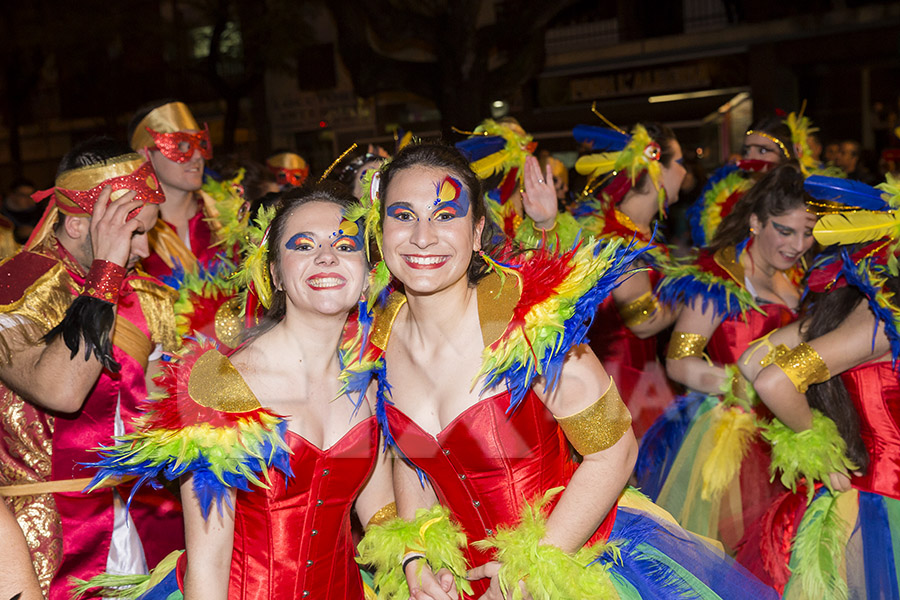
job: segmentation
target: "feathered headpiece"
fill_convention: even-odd
[[[230,260],[236,259],[231,253],[241,250],[246,238],[247,228],[249,217],[249,205],[244,196],[244,188],[242,184],[246,169],[241,168],[232,179],[217,181],[210,177],[205,178],[201,191],[212,201],[206,203],[207,222],[216,234],[216,245],[220,245]]]
[[[368,306],[373,307],[386,297],[385,292],[390,282],[391,275],[383,259],[382,242],[381,201],[381,170],[367,172],[363,181],[361,197],[359,203],[347,209],[344,218],[348,221],[362,221],[367,242],[374,240],[378,251],[378,261],[372,269],[370,275],[369,288],[367,296]],[[370,243],[366,243],[367,258],[372,265],[373,259]]]
[[[821,216],[814,229],[813,233],[819,243],[825,246],[857,244],[883,240],[888,244],[888,265],[893,276],[898,275],[897,252],[900,248],[900,179],[888,174],[886,182],[874,187],[855,181],[823,176],[811,176],[804,182],[807,192],[822,203],[818,205]]]
[[[456,132],[471,135],[468,139],[459,142],[455,145],[467,158],[473,171],[483,179],[500,172],[508,174],[515,168],[519,174],[524,166],[526,158],[533,152],[536,146],[531,136],[514,124],[499,123],[487,118],[471,133],[454,128]]]
[[[244,260],[241,268],[235,273],[234,277],[240,288],[246,289],[245,315],[249,324],[255,316],[257,306],[261,305],[267,309],[271,304],[273,293],[270,274],[268,268],[268,249],[270,224],[277,210],[274,206],[261,209],[259,213],[247,229],[245,237]]]
[[[645,127],[639,123],[629,134],[604,119],[611,128],[586,125],[578,125],[573,130],[573,135],[579,143],[589,143],[597,153],[583,156],[576,161],[575,168],[578,173],[589,177],[582,196],[590,195],[597,187],[610,178],[622,173],[626,174],[629,189],[633,186],[640,175],[646,170],[658,193],[659,213],[661,217],[665,215],[666,192],[660,183],[662,168],[660,163],[661,149],[658,143],[652,140]]]
[[[799,112],[790,112],[783,122],[790,130],[793,149],[803,174],[807,176],[818,174],[836,177],[843,177],[843,171],[835,167],[826,167],[814,158],[808,139],[810,135],[820,130],[812,125],[811,120],[805,115],[806,101],[804,100]]]
[[[895,367],[900,359],[900,304],[886,285],[888,279],[900,276],[900,179],[889,174],[886,181],[875,188],[854,181],[818,176],[809,177],[806,184],[807,191],[816,198],[830,203],[832,210],[821,217],[814,228],[813,233],[818,242],[824,245],[842,246],[824,254],[817,262],[809,276],[807,287],[813,292],[826,292],[834,288],[850,285],[858,289],[866,296],[870,308],[884,328],[889,340]],[[856,251],[842,247],[855,244]]]

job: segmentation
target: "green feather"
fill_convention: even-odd
[[[840,435],[834,422],[819,411],[813,410],[812,428],[797,433],[775,418],[762,428],[762,435],[770,444],[772,449],[771,474],[774,481],[778,470],[782,472],[780,479],[781,483],[795,492],[797,483],[801,478],[806,478],[808,499],[811,500],[814,493],[813,481],[821,481],[830,489],[830,473],[851,471],[857,468],[846,456],[846,443]]]
[[[412,521],[397,518],[369,528],[358,546],[359,555],[356,560],[361,564],[368,564],[375,568],[374,582],[380,598],[388,600],[407,600],[410,596],[401,562],[406,552],[413,551],[425,553],[425,561],[435,572],[446,567],[455,577],[457,589],[472,594],[472,587],[465,578],[466,564],[462,549],[466,547],[466,535],[450,518],[449,510],[438,504],[429,509],[420,508],[416,512],[416,518]],[[419,560],[420,569],[424,566]]]
[[[160,582],[176,568],[178,560],[184,551],[180,550],[171,553],[161,560],[155,568],[147,575],[127,575],[101,574],[86,581],[75,578],[69,578],[72,585],[72,600],[78,600],[90,593],[91,597],[134,599],[138,598]]]
[[[580,600],[584,598],[618,598],[608,571],[608,566],[597,563],[588,567],[591,562],[604,553],[617,551],[615,544],[600,543],[583,547],[573,554],[569,554],[555,546],[540,543],[546,532],[546,516],[543,509],[554,496],[561,492],[563,488],[558,487],[547,491],[542,497],[523,506],[520,523],[515,527],[500,527],[495,535],[486,539],[474,542],[475,547],[484,550],[494,549],[496,560],[501,562],[499,581],[504,597],[519,600],[524,599],[519,582],[523,582],[528,592],[534,600]]]
[[[839,495],[828,492],[813,501],[802,518],[794,544],[789,566],[792,572],[792,579],[797,578],[807,596],[811,598],[825,598],[829,600],[846,600],[848,596],[847,583],[838,574],[846,538],[847,524],[837,515],[837,502]]]

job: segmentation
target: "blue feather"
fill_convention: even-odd
[[[708,282],[691,275],[663,279],[657,287],[657,295],[660,302],[671,308],[676,307],[679,303],[686,304],[693,309],[699,297],[702,309],[705,312],[710,305],[713,309],[713,318],[721,317],[726,319],[742,313],[743,309],[738,298],[729,290],[728,286],[711,276]]]
[[[629,134],[623,133],[610,128],[585,125],[576,125],[573,130],[573,136],[578,143],[590,142],[593,150],[604,151],[618,151],[625,148],[632,138]]]
[[[168,600],[171,598],[184,598],[179,588],[177,578],[177,569],[172,569],[164,578],[155,585],[140,596],[137,600]]]
[[[502,150],[506,147],[506,141],[502,136],[484,135],[476,135],[456,143],[455,146],[466,158],[470,162],[474,162]]]
[[[222,500],[228,498],[228,490],[232,488],[247,491],[251,489],[247,478],[239,473],[222,472],[222,482],[214,473],[208,458],[201,453],[195,461],[176,464],[176,457],[171,457],[163,464],[153,464],[146,461],[141,464],[127,464],[131,453],[118,453],[113,451],[118,447],[103,448],[101,460],[95,463],[83,463],[98,470],[86,490],[107,477],[124,477],[133,476],[138,478],[133,486],[126,504],[127,512],[136,493],[145,483],[156,489],[162,488],[160,481],[175,481],[187,473],[193,474],[193,484],[205,519],[208,515],[214,499],[221,512]],[[266,464],[282,472],[286,478],[293,477],[288,451],[267,441],[257,448],[248,449],[262,457]],[[251,472],[259,479],[263,476],[257,458],[248,454],[241,462],[246,471]],[[287,430],[287,422],[283,420],[276,425],[278,435],[284,440]]]
[[[892,362],[895,369],[900,368],[900,333],[892,311],[880,305],[876,299],[878,294],[881,290],[871,281],[869,274],[874,267],[872,259],[866,259],[858,265],[852,261],[849,249],[845,246],[842,250],[843,266],[840,274],[845,278],[849,285],[856,287],[866,296],[870,308],[876,317],[876,325],[873,335],[872,343],[874,347],[879,322],[881,324],[889,341],[892,355]]]
[[[642,598],[697,598],[698,596],[682,578],[661,559],[667,554],[653,544],[664,530],[655,520],[644,514],[619,508],[613,531],[610,536],[610,540],[619,543],[621,561],[613,561],[608,553],[595,560],[609,564],[611,574],[626,581],[637,590]]]
[[[838,202],[842,204],[866,210],[881,211],[890,209],[888,203],[882,199],[883,192],[862,182],[847,179],[817,175],[812,175],[805,180],[804,186],[808,194],[819,200]]]

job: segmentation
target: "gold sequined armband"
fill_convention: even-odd
[[[792,382],[799,393],[806,393],[809,385],[827,381],[831,376],[827,366],[820,355],[810,346],[805,343],[801,343],[788,352],[775,359],[774,364],[780,368]]]
[[[374,525],[380,525],[387,521],[398,517],[398,514],[395,502],[391,502],[381,508],[371,517],[366,525],[366,529]]]
[[[631,426],[632,418],[619,393],[614,381],[611,380],[608,390],[595,403],[576,414],[565,418],[557,418],[558,423],[575,450],[583,456],[607,449],[614,445],[625,433]]]
[[[653,316],[658,308],[657,301],[652,292],[648,291],[635,300],[619,307],[618,311],[626,327],[631,328],[639,325],[645,322]]]
[[[682,359],[688,357],[702,357],[704,349],[708,341],[706,337],[698,334],[674,331],[671,337],[667,352],[667,359],[676,360]]]

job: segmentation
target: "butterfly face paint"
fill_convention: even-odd
[[[171,161],[182,164],[188,162],[197,150],[205,160],[209,160],[213,157],[208,125],[205,125],[204,130],[194,133],[180,131],[172,133],[162,133],[152,130],[148,126],[147,130],[153,138],[155,149],[159,150],[162,155]]]
[[[470,205],[468,194],[462,185],[460,181],[449,175],[441,182],[435,184],[436,194],[436,198],[432,215],[432,220],[448,220],[458,218],[463,218],[468,214]]]

